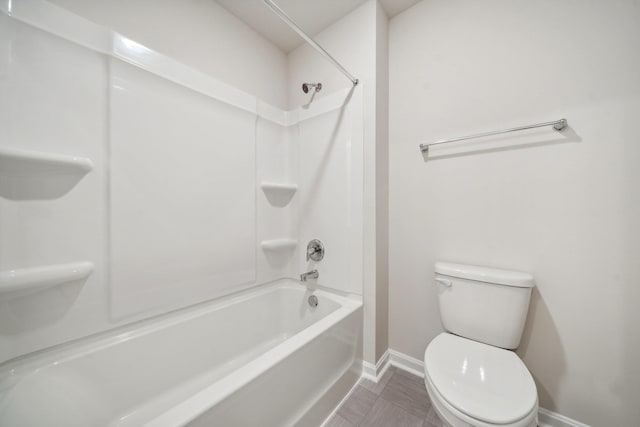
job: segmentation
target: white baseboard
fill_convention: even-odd
[[[411,373],[422,378],[424,377],[424,365],[423,361],[419,360],[407,355],[394,350],[389,349],[390,359],[390,364],[398,368]]]
[[[371,381],[377,382],[376,367],[372,364],[368,362],[364,361],[363,360],[363,364],[362,377]]]
[[[424,362],[402,353],[395,350],[389,349],[388,352],[388,365],[392,365],[399,369],[406,371],[420,377],[424,378]],[[538,412],[539,416],[539,427],[590,427],[588,425],[551,411],[540,407]],[[382,367],[382,372],[386,371],[386,367]]]
[[[559,414],[543,408],[539,408],[538,414],[539,416],[539,427],[589,427],[588,425]]]
[[[387,350],[376,364],[375,366],[369,362],[363,361],[363,366],[362,377],[376,383],[379,381],[389,367],[390,350]]]

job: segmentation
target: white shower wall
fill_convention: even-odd
[[[298,270],[293,252],[302,250],[297,242],[297,229],[296,225],[297,205],[298,183],[297,142],[298,128],[289,124],[285,114],[283,121],[279,123],[258,117],[256,127],[256,138],[259,142],[256,146],[256,180],[259,187],[256,194],[257,220],[257,242],[270,242],[286,241],[289,245],[277,250],[257,248],[258,275],[258,282],[264,283],[282,277],[294,277]],[[259,101],[258,112],[267,115],[274,108]],[[280,186],[290,186],[295,188],[272,191],[264,187],[265,184]]]
[[[284,245],[283,241],[291,242],[290,246],[277,249],[258,248],[259,281],[263,282],[284,276],[297,278],[301,273],[316,269],[321,276],[312,282],[347,293],[362,294],[361,248],[362,240],[362,91],[357,88],[338,91],[312,103],[287,112],[280,124],[259,118],[257,132],[257,171],[259,187],[269,184],[296,187],[292,196],[289,191],[259,189],[257,197],[258,209],[258,241],[271,242],[276,246]],[[306,260],[306,244],[313,239],[321,239],[325,248],[325,257],[320,261]],[[259,105],[258,110],[268,113],[269,107]]]
[[[4,295],[0,300],[0,362],[17,356],[282,277],[295,277],[308,267],[302,257],[309,236],[325,240],[328,257],[316,267],[321,271],[320,284],[361,295],[362,199],[362,96],[359,90],[339,92],[310,107],[287,112],[230,86],[46,2],[33,0],[3,7],[0,17],[0,91],[7,95],[0,98],[0,148],[59,154],[90,159],[94,169],[54,187],[45,167],[38,176],[15,177],[2,174],[0,201],[0,270],[7,271],[82,261],[92,262],[95,270],[87,277],[27,295]],[[290,185],[295,191],[284,198],[263,184]],[[264,242],[293,242],[287,246],[263,249]],[[339,199],[327,190],[338,187]],[[35,187],[38,193],[24,192]]]
[[[387,187],[386,148],[388,144],[386,106],[389,100],[386,89],[387,75],[386,41],[387,37],[387,16],[377,0],[369,0],[314,37],[342,64],[359,79],[358,89],[363,93],[363,112],[362,129],[364,141],[363,150],[363,183],[362,187],[363,201],[363,240],[361,265],[364,300],[364,360],[374,366],[387,349],[387,329],[386,304],[388,300],[386,258],[387,251],[386,222],[388,205],[386,193]],[[295,106],[309,101],[311,94],[304,94],[299,88],[299,81],[323,82],[323,89],[315,96],[314,101],[334,92],[351,86],[350,81],[312,48],[305,44],[292,51],[288,57],[289,91],[289,106]]]
[[[4,191],[0,200],[0,270],[5,271],[16,269],[81,261],[92,261],[96,268],[86,282],[74,283],[21,298],[0,301],[0,361],[109,327],[105,259],[107,201],[104,189],[107,185],[106,168],[107,105],[105,101],[107,86],[107,60],[103,55],[31,27],[0,12],[0,127],[2,147],[85,157],[93,162],[93,170],[85,176],[71,181],[60,190],[49,191],[47,175],[31,178],[41,190],[33,196],[7,198]],[[2,175],[3,189],[8,188],[11,178]]]
[[[301,249],[297,253],[298,271],[303,272],[317,269],[320,275],[316,283],[346,292],[363,295],[362,254],[363,230],[362,224],[363,148],[362,125],[362,90],[358,87],[343,90],[316,101],[307,108],[298,108],[297,115],[299,137],[296,146],[298,154],[300,193],[297,200],[298,204],[297,226]],[[325,246],[325,257],[320,261],[306,260],[306,243],[315,238],[320,239]]]
[[[109,216],[108,238],[110,313],[116,318],[148,311],[192,304],[256,282],[255,244],[256,240],[255,171],[256,115],[171,82],[117,59],[109,58],[109,166],[108,196]]]

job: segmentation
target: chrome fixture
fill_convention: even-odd
[[[302,89],[304,93],[308,93],[310,89],[311,88],[315,88],[315,92],[317,93],[318,92],[322,89],[322,83],[303,83],[302,85]]]
[[[312,260],[315,261],[320,261],[323,259],[325,251],[323,244],[319,239],[313,239],[308,243],[306,253],[306,261]]]
[[[300,280],[304,282],[305,282],[309,279],[316,279],[319,277],[319,273],[318,271],[314,269],[314,270],[304,273],[300,275]]]
[[[315,295],[311,295],[308,299],[308,304],[311,306],[309,307],[316,308],[318,305],[318,299]]]
[[[284,11],[271,0],[264,0],[267,6],[277,15],[299,35],[337,68],[350,80],[354,86],[358,84],[359,80],[352,75],[334,58],[322,47],[318,43],[305,33],[303,29],[296,24]]]
[[[420,149],[422,153],[428,153],[430,146],[442,144],[476,138],[507,133],[530,129],[548,126],[553,126],[553,129],[557,131],[563,131],[567,126],[567,120],[563,118],[559,120],[518,127],[502,130],[477,134],[445,140],[442,140],[426,144],[420,144]]]

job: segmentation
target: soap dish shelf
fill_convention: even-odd
[[[298,243],[295,239],[282,238],[278,239],[266,240],[262,241],[260,245],[264,251],[278,252],[282,252],[294,249]]]
[[[93,262],[78,262],[43,266],[20,269],[0,271],[0,300],[8,299],[26,295],[38,292],[71,282],[85,279],[93,272],[94,268]]]
[[[262,181],[260,186],[265,193],[274,192],[283,193],[289,195],[293,195],[297,191],[298,187],[296,184],[281,183]]]
[[[260,186],[271,205],[280,208],[287,206],[291,201],[298,188],[297,184],[281,183],[262,181]]]
[[[29,177],[41,175],[47,176],[54,175],[83,175],[89,172],[93,169],[93,162],[88,158],[37,151],[8,148],[0,148],[0,175],[12,177]]]

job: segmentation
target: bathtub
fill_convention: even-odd
[[[86,339],[8,362],[0,366],[0,425],[13,426],[225,426],[319,426],[359,378],[361,369],[361,339],[362,303],[359,298],[337,295],[329,291],[309,288],[294,280],[281,280],[251,290],[105,334]],[[306,300],[313,293],[320,303],[313,309]]]

